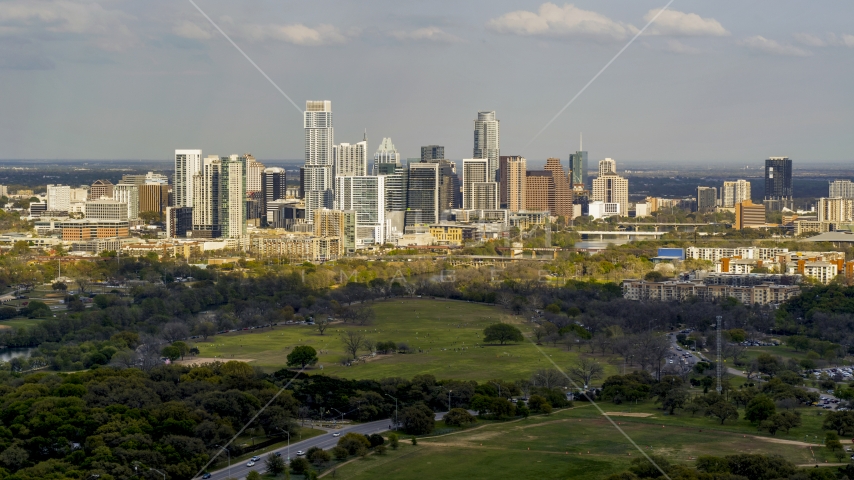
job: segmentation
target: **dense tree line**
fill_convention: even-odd
[[[24,375],[7,372],[0,374],[0,477],[18,480],[74,478],[84,479],[96,473],[103,479],[131,477],[134,464],[165,471],[169,478],[191,478],[234,433],[249,422],[245,435],[277,438],[311,420],[329,420],[329,412],[340,411],[349,419],[367,421],[395,417],[395,398],[400,429],[407,434],[426,434],[434,429],[434,411],[448,409],[448,390],[453,391],[452,401],[455,408],[448,425],[464,425],[475,421],[465,410],[474,407],[490,418],[502,419],[529,414],[522,406],[518,412],[508,396],[525,392],[541,399],[532,407],[536,413],[549,413],[549,399],[557,406],[567,405],[562,389],[541,387],[529,382],[504,382],[442,381],[426,374],[411,379],[349,380],[318,375],[306,376],[285,369],[269,376],[239,361],[194,366],[162,365],[145,370],[135,368],[101,367],[71,374],[33,373]],[[347,455],[361,454],[361,447],[344,444]],[[276,393],[290,381],[288,388],[276,398]],[[261,407],[275,397],[273,403],[261,412]],[[231,455],[240,454],[238,445]]]

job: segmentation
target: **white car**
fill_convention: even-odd
[[[305,452],[301,450],[297,451],[296,454],[297,456],[301,456],[305,455]]]
[[[261,458],[260,456],[255,456],[251,457],[250,461],[255,462],[257,462],[262,459]]]
[[[339,437],[341,435],[340,432],[336,432],[331,435],[334,437]]]
[[[255,462],[250,460],[246,465],[247,467],[251,467],[255,466]]]

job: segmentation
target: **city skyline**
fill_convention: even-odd
[[[785,153],[803,164],[846,161],[852,146],[844,127],[852,121],[851,93],[845,86],[854,39],[844,22],[847,6],[814,5],[808,19],[797,14],[795,2],[755,3],[734,11],[723,5],[676,2],[593,85],[528,148],[533,136],[629,39],[661,5],[610,3],[479,2],[463,5],[447,3],[438,16],[432,7],[383,3],[358,8],[329,1],[330,9],[297,5],[286,13],[262,2],[249,9],[217,0],[199,4],[298,105],[305,99],[326,98],[336,102],[340,138],[354,141],[367,129],[370,138],[393,137],[402,157],[415,157],[421,145],[444,144],[450,159],[470,157],[472,112],[495,110],[504,123],[502,153],[525,156],[533,163],[577,149],[577,134],[584,131],[591,160],[610,156],[622,162],[647,161],[696,163],[706,160],[743,163]],[[250,146],[258,159],[299,159],[302,148],[298,114],[190,4],[151,3],[144,11],[127,1],[101,6],[84,2],[10,2],[0,6],[5,47],[0,48],[0,78],[18,95],[0,100],[2,110],[15,113],[0,132],[0,159],[167,159],[171,153],[164,145],[205,145],[210,151],[236,151],[233,145]],[[477,82],[467,82],[467,71],[490,64],[501,65],[500,74]],[[361,68],[345,81],[333,73],[357,59]],[[229,111],[245,119],[237,126],[215,121],[220,111]],[[595,19],[598,30],[583,27],[583,19]],[[163,115],[175,109],[197,115]],[[72,15],[71,6],[88,15]],[[526,75],[538,71],[533,83]]]

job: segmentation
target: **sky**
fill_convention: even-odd
[[[850,84],[854,67],[854,2],[712,1],[674,0],[636,40],[629,42],[666,5],[667,0],[549,2],[490,0],[373,0],[369,2],[237,0],[1,0],[0,17],[0,159],[170,159],[176,148],[201,148],[205,154],[251,153],[260,159],[301,159],[304,151],[301,109],[307,100],[332,100],[336,142],[358,142],[366,131],[371,153],[384,137],[390,137],[404,158],[419,156],[420,145],[444,144],[448,159],[471,157],[474,120],[480,110],[494,110],[501,121],[501,154],[525,156],[533,164],[577,150],[581,133],[591,161],[611,156],[619,162],[683,165],[760,162],[770,156],[789,156],[797,163],[851,161],[854,150],[854,90]],[[294,106],[201,14],[194,1],[298,107]],[[549,125],[550,120],[625,46],[625,50]]]

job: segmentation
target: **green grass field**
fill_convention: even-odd
[[[373,379],[392,377],[410,378],[418,374],[432,374],[441,379],[485,380],[490,379],[516,380],[529,377],[537,368],[551,368],[551,362],[528,340],[518,344],[482,346],[483,329],[492,323],[507,322],[515,324],[524,332],[530,331],[532,325],[500,308],[465,302],[419,299],[397,299],[372,304],[377,318],[368,326],[363,327],[334,323],[322,337],[310,326],[279,326],[269,329],[218,335],[197,343],[201,357],[223,359],[251,359],[253,364],[270,371],[285,366],[287,353],[296,345],[310,345],[321,352],[319,364],[310,370],[314,373],[321,372],[346,378]],[[349,367],[342,366],[341,361],[345,356],[340,337],[346,330],[358,330],[374,341],[406,342],[415,353],[377,356]],[[542,350],[563,368],[579,356],[577,351],[568,352],[563,347],[541,346]],[[618,373],[618,367],[606,363],[606,375]]]
[[[9,328],[30,327],[38,324],[44,320],[42,319],[29,319],[25,317],[16,317],[16,318],[5,320],[0,321],[0,328]]]
[[[350,479],[392,478],[399,479],[436,478],[531,478],[541,479],[560,478],[598,479],[625,470],[640,453],[619,431],[592,406],[580,404],[577,408],[560,411],[550,416],[541,416],[505,423],[493,423],[452,434],[419,439],[417,447],[401,441],[401,448],[384,456],[373,455],[336,468],[335,478]],[[803,465],[838,461],[820,447],[810,447],[802,443],[806,432],[817,432],[820,423],[805,419],[805,425],[788,436],[771,437],[760,434],[744,420],[722,426],[712,420],[683,414],[667,416],[649,402],[631,407],[606,404],[599,405],[607,412],[652,413],[649,417],[612,416],[622,430],[647,453],[663,456],[672,462],[692,466],[698,455],[726,455],[740,453],[780,454],[796,464]]]

